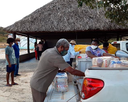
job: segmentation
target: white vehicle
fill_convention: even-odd
[[[119,50],[120,50],[124,51],[128,53],[128,41],[115,41],[111,43],[111,44],[117,48]]]
[[[115,69],[111,68],[88,68],[85,73],[86,75],[85,79],[84,80],[82,85],[80,86],[82,87],[81,92],[81,102],[126,102],[128,99],[127,95],[128,89],[127,87],[128,83],[128,79],[127,81],[128,75],[128,69],[126,68]]]
[[[86,75],[84,79],[77,79],[78,91],[76,92],[80,92],[79,101],[80,102],[126,102],[128,99],[127,95],[128,89],[127,87],[128,83],[128,79],[127,81],[128,75],[128,68],[92,68],[88,66],[90,65],[91,67],[91,59],[87,58],[83,64],[82,62],[84,59],[84,57],[82,57],[87,55],[79,55],[77,59],[75,60],[78,60],[78,69],[80,68],[85,69],[85,75]],[[120,56],[120,53],[119,54]],[[81,59],[78,59],[79,58]],[[89,64],[86,64],[87,63]]]
[[[80,70],[84,72],[86,76],[84,78],[80,77],[72,76],[72,82],[69,81],[69,88],[68,92],[56,92],[52,85],[50,87],[48,91],[47,96],[45,100],[45,102],[127,102],[128,98],[127,96],[128,90],[127,85],[128,87],[128,68],[91,68],[92,64],[92,62],[90,58],[87,58],[86,54],[81,54],[77,56],[76,61],[76,69]]]

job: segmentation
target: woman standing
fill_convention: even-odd
[[[34,43],[35,53],[35,57],[37,61],[37,42]]]

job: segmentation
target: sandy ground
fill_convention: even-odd
[[[21,76],[19,76],[15,77],[14,81],[20,85],[14,85],[11,87],[4,86],[6,85],[6,70],[5,66],[6,68],[5,61],[5,48],[1,48],[0,51],[0,102],[32,102],[32,99],[30,85],[30,79],[33,74],[33,73],[36,68],[38,61],[34,59],[27,61],[23,63],[20,63],[19,68],[19,74],[21,74]],[[27,52],[27,50],[20,50],[20,55],[28,53]]]
[[[4,48],[9,44],[5,43],[0,42],[0,48]]]
[[[0,102],[32,102],[32,99],[30,85],[30,79],[33,73],[34,72],[23,72],[25,73],[21,73],[20,72],[21,76],[15,77],[15,82],[16,82],[20,85],[13,85],[12,87],[8,87],[4,85],[6,84],[5,78],[6,77],[0,78],[2,81],[0,81]]]
[[[32,102],[32,99],[30,85],[30,79],[33,74],[33,73],[36,68],[38,61],[34,59],[27,61],[23,63],[20,63],[19,72],[20,75],[21,73],[21,76],[14,77],[16,78],[14,79],[16,83],[20,84],[18,85],[14,85],[11,87],[4,86],[6,85],[6,71],[4,66],[2,64],[1,66],[1,62],[5,59],[1,59],[0,65],[0,102]]]

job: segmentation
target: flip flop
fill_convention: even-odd
[[[11,84],[14,85],[18,85],[18,83],[13,83],[15,84]]]
[[[9,84],[4,85],[10,87],[13,85]]]

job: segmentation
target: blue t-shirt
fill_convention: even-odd
[[[94,55],[98,57],[103,56],[103,53],[107,53],[105,51],[99,48],[98,48],[95,50],[92,49],[91,46],[88,46],[86,49],[86,51],[89,51]]]
[[[20,50],[18,45],[15,43],[13,46],[15,53],[16,58],[19,58],[19,50]]]
[[[16,64],[15,54],[14,51],[13,47],[7,46],[5,49],[5,54],[7,54],[9,58],[10,63],[12,64]],[[6,65],[8,65],[8,62],[6,58]]]

